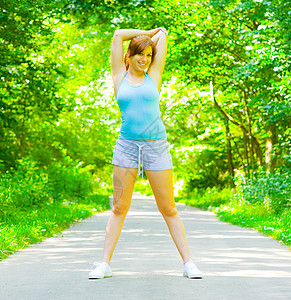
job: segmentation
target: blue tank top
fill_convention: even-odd
[[[131,86],[128,79],[128,72],[125,76],[123,79],[116,95],[117,101],[122,117],[122,122],[119,137],[120,139],[137,140],[149,140],[166,139],[166,130],[160,116],[161,115],[159,107],[159,93],[155,84],[148,74],[146,72],[144,83],[139,86]]]

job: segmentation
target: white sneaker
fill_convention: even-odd
[[[94,267],[95,265],[95,269],[88,275],[89,279],[100,279],[108,277],[112,277],[112,272],[110,266],[105,262],[100,263],[96,262],[95,262],[93,266]]]
[[[191,279],[196,278],[202,278],[202,273],[192,261],[193,260],[191,260],[184,264],[184,269],[183,276]]]

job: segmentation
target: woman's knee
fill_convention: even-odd
[[[116,215],[126,215],[130,207],[131,203],[132,193],[132,189],[118,187],[114,186],[113,193],[113,205],[112,212]]]
[[[178,212],[176,206],[168,205],[164,205],[162,206],[158,206],[159,210],[163,216],[167,217],[171,217],[175,216]]]
[[[130,207],[130,205],[118,202],[113,205],[112,212],[116,215],[126,215]]]

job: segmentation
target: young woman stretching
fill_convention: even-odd
[[[184,262],[184,276],[190,278],[202,278],[202,274],[191,260],[184,227],[179,215],[174,201],[173,188],[172,161],[164,125],[160,117],[159,100],[159,95],[167,48],[167,31],[163,27],[147,31],[130,29],[115,30],[111,51],[111,67],[115,94],[122,116],[122,123],[119,136],[113,153],[113,208],[107,225],[102,264],[95,263],[95,268],[89,275],[89,279],[97,279],[113,276],[109,264],[122,229],[125,218],[129,209],[136,179],[140,172],[140,162],[143,166],[153,192],[158,208],[166,222],[173,240]],[[131,40],[124,61],[123,56],[123,43],[127,40]]]

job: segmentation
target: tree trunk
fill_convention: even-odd
[[[276,145],[278,139],[277,134],[277,129],[275,124],[271,124],[268,129],[268,136],[266,139],[266,145],[265,160],[268,172],[269,171],[273,171],[277,164],[277,156],[274,150],[274,145]]]
[[[256,151],[259,155],[259,160],[261,161],[262,160],[260,145],[257,139],[253,134],[252,136],[252,132],[240,122],[236,120],[223,109],[217,102],[214,96],[214,94],[212,82],[210,82],[210,94],[213,101],[214,105],[218,110],[221,114],[224,119],[228,120],[237,126],[241,129],[242,129],[244,136],[244,148],[247,161],[247,165],[249,169],[250,163],[248,153],[249,152],[248,148],[249,146],[252,151],[251,147],[251,144],[255,145]],[[249,172],[249,170],[246,171]]]
[[[245,132],[243,132],[243,138],[244,150],[244,154],[246,161],[246,172],[249,176],[249,158],[248,143],[248,138]]]
[[[258,164],[262,166],[264,164],[263,160],[263,156],[260,144],[258,143],[257,138],[256,140],[253,136],[252,139],[255,151],[256,151],[256,155],[258,160]]]
[[[251,122],[252,122],[250,115],[250,111],[249,111],[247,99],[246,94],[243,90],[242,95],[244,102],[244,106],[245,116],[247,121],[248,127],[248,135],[247,133],[248,142],[250,153],[250,162],[252,171],[254,171],[254,144],[253,139]]]
[[[234,170],[232,154],[231,147],[231,137],[230,133],[228,120],[225,120],[226,136],[226,143],[227,151],[228,165],[229,173],[231,177],[231,183],[232,187],[236,186],[234,184],[233,177],[234,179]]]
[[[268,135],[269,135],[266,139],[266,143],[265,160],[266,166],[268,171],[272,170],[271,169],[271,157],[273,146],[272,144],[271,133],[272,132],[268,131]]]

